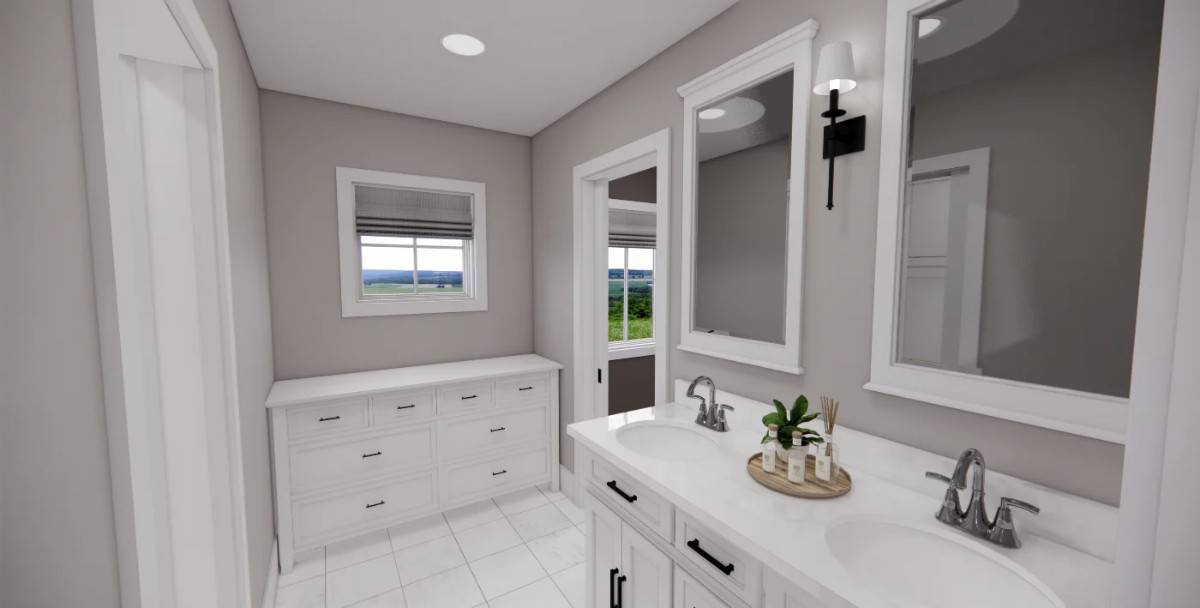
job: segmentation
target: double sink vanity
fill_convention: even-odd
[[[1018,496],[1042,507],[1038,516],[1022,511],[999,520],[1016,524],[1021,548],[1010,548],[939,521],[950,498],[945,483],[925,478],[926,470],[951,477],[955,461],[844,427],[838,431],[843,464],[855,477],[851,493],[830,500],[806,500],[779,494],[756,484],[746,472],[746,460],[759,449],[762,417],[770,406],[721,392],[718,399],[735,408],[726,411],[728,431],[722,433],[698,424],[695,404],[675,403],[571,424],[567,433],[577,441],[576,481],[587,512],[588,605],[595,608],[734,608],[803,608],[900,606],[1046,608],[1102,605],[1113,561],[1117,509],[993,472],[984,484],[982,456],[965,463],[992,499],[985,509],[975,508],[990,523],[1001,496]],[[963,495],[961,516],[968,509],[970,493]],[[676,394],[684,395],[684,384],[677,381]],[[966,466],[955,477],[965,480]]]

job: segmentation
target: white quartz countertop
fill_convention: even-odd
[[[841,463],[853,475],[853,491],[842,497],[825,500],[806,500],[779,494],[759,485],[746,473],[746,460],[758,451],[762,433],[761,416],[771,410],[761,403],[757,409],[741,401],[730,415],[731,432],[709,431],[719,444],[716,452],[693,460],[658,460],[629,449],[617,439],[617,430],[628,424],[652,420],[691,426],[696,406],[672,404],[570,424],[567,432],[588,449],[665,497],[676,506],[813,595],[825,606],[885,607],[905,605],[881,596],[850,575],[832,556],[826,541],[826,529],[834,523],[855,518],[880,519],[966,540],[1016,563],[1046,584],[1071,608],[1103,606],[1113,564],[1103,559],[1026,531],[1021,521],[1035,516],[1021,511],[1014,513],[1023,546],[1015,550],[1000,548],[947,527],[933,519],[941,501],[870,471],[923,478],[920,458],[915,458],[910,472],[899,462],[869,462],[895,448],[936,456],[847,429],[841,429]],[[998,504],[999,494],[991,494],[987,505],[990,511]],[[939,584],[939,572],[928,572],[930,586]],[[867,449],[870,441],[890,446],[885,449]],[[937,497],[944,488],[932,488]]]

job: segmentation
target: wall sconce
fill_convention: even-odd
[[[824,128],[823,157],[828,159],[828,196],[827,209],[833,210],[834,172],[834,157],[865,150],[865,115],[838,122],[838,118],[847,113],[838,107],[839,95],[849,92],[857,86],[851,43],[844,41],[829,43],[821,49],[813,92],[817,95],[829,96],[829,109],[820,115],[829,119],[829,125]]]

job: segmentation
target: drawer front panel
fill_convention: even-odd
[[[494,386],[492,382],[481,382],[441,388],[437,389],[437,415],[452,415],[472,412],[491,407],[493,403],[494,393]]]
[[[296,439],[331,434],[339,431],[361,429],[367,427],[367,398],[357,398],[312,406],[297,407],[288,411],[287,416],[289,439]]]
[[[369,476],[414,469],[434,465],[434,432],[432,423],[388,434],[330,444],[304,445],[291,448],[291,462],[293,493],[299,493],[314,490],[333,483],[346,482]]]
[[[677,512],[676,517],[675,547],[680,551],[701,570],[709,573],[723,585],[748,603],[756,603],[761,593],[762,575],[762,564],[749,555],[700,525],[684,512]]]
[[[612,498],[623,512],[631,515],[652,528],[668,542],[672,541],[674,529],[673,518],[673,507],[668,501],[614,468],[601,459],[593,456],[590,460],[590,481],[601,489],[601,493]]]
[[[435,414],[434,400],[434,390],[425,391],[390,393],[371,397],[370,401],[371,421],[372,425],[401,424],[431,417]]]
[[[477,495],[493,495],[500,487],[542,478],[549,475],[548,447],[543,447],[497,456],[483,461],[442,468],[441,481],[445,501],[450,504]]]
[[[412,477],[348,491],[333,497],[308,501],[293,502],[294,529],[297,545],[306,545],[327,539],[335,535],[401,517],[407,513],[433,509],[437,503],[433,470]]]
[[[548,378],[544,373],[516,378],[499,380],[496,383],[496,402],[501,407],[519,407],[545,404],[549,402],[549,383]]]
[[[674,572],[674,608],[729,608],[728,604],[725,603],[685,571],[676,566]]]
[[[516,442],[533,440],[547,437],[548,411],[544,408],[497,414],[483,418],[471,418],[443,421],[440,431],[441,443],[440,448],[442,457],[448,460],[462,458],[480,454],[486,450]]]

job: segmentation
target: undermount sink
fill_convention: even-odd
[[[854,519],[833,524],[826,532],[826,540],[833,555],[851,576],[900,607],[957,608],[965,606],[976,608],[1063,608],[1064,604],[1046,585],[1011,560],[969,538],[959,536],[955,531],[918,527],[872,519]]]
[[[705,434],[714,432],[698,427],[694,429],[679,425],[648,421],[632,423],[617,430],[616,434],[617,440],[629,449],[649,457],[662,460],[671,460],[694,459],[715,451],[718,445],[716,439]]]

